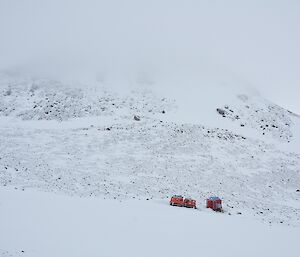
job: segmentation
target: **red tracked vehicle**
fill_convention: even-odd
[[[176,206],[183,207],[192,208],[196,209],[196,200],[189,198],[184,198],[183,196],[179,195],[175,195],[171,197],[170,201],[170,205],[172,206]]]
[[[196,206],[196,200],[189,198],[185,198],[184,201],[184,207],[190,208],[194,208],[194,209],[198,208]]]
[[[178,206],[183,207],[184,203],[184,199],[183,196],[179,195],[173,195],[170,200],[170,205],[173,206]]]

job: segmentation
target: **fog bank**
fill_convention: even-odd
[[[257,88],[268,98],[300,114],[300,105],[297,98],[300,94],[300,48],[300,35],[298,27],[300,23],[300,5],[298,1],[286,1],[276,0],[230,1],[162,0],[143,1],[133,0],[124,1],[118,0],[105,1],[99,0],[80,1],[38,0],[19,1],[15,0],[0,0],[0,69],[18,66],[49,67],[57,72],[65,70],[74,70],[77,75],[83,70],[96,74],[103,80],[115,80],[119,83],[140,80],[150,85],[160,81],[185,80],[197,87],[210,85],[203,83],[203,76],[210,77],[212,81],[222,83],[225,74],[227,84],[233,82]]]

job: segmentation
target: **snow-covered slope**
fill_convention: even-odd
[[[124,88],[119,86],[95,81],[87,84],[3,74],[0,79],[0,180],[1,192],[0,204],[7,212],[0,214],[0,256],[62,256],[63,250],[47,243],[51,238],[47,227],[38,247],[33,246],[34,237],[31,233],[27,241],[23,230],[11,225],[19,217],[9,218],[12,206],[17,206],[28,189],[32,189],[60,194],[64,193],[75,197],[73,201],[83,201],[82,208],[86,208],[85,203],[89,197],[97,198],[87,205],[99,204],[101,208],[110,209],[98,219],[110,218],[117,212],[124,212],[125,222],[139,214],[143,220],[150,220],[161,227],[170,219],[169,224],[164,228],[173,230],[171,223],[178,219],[187,219],[196,226],[201,236],[209,241],[216,239],[213,235],[206,239],[208,229],[206,223],[224,223],[220,231],[225,231],[239,224],[244,224],[240,229],[253,231],[239,243],[244,247],[248,241],[254,241],[252,232],[266,237],[275,232],[277,241],[284,241],[284,247],[270,249],[271,241],[258,247],[266,252],[263,256],[281,256],[287,247],[283,237],[291,232],[290,241],[299,230],[300,218],[300,117],[261,97],[257,92],[238,86],[226,86],[215,82],[207,86],[205,81],[197,87],[183,86],[177,81],[176,86],[169,81],[151,84],[140,82]],[[224,201],[224,217],[214,217],[212,212],[203,213],[180,210],[172,212],[166,205],[170,196],[178,193],[196,198],[200,211],[204,211],[204,200],[211,195],[219,195]],[[39,202],[48,201],[47,197],[23,207],[27,216],[37,208]],[[92,250],[86,253],[89,243],[85,241],[82,254],[92,256],[99,250],[92,241]],[[119,234],[120,229],[117,225],[104,229],[103,233]],[[168,238],[169,245],[173,240],[170,232],[166,231],[160,235]],[[237,230],[229,235],[232,240],[238,240],[236,235],[242,231]],[[48,208],[61,209],[54,199]],[[20,235],[19,239],[12,243],[12,231]],[[191,254],[198,256],[197,247],[191,247]],[[115,238],[117,244],[125,244],[119,236]],[[146,214],[154,208],[154,219]],[[126,206],[134,209],[132,213],[125,213]],[[171,250],[171,257],[182,252]],[[43,219],[44,213],[38,211],[36,215]],[[291,257],[298,250],[291,248]],[[32,199],[41,197],[35,192]],[[188,239],[195,243],[191,233]],[[247,251],[251,257],[257,253]],[[125,249],[124,256],[128,255],[129,249]],[[221,233],[217,240],[227,235]],[[67,222],[63,214],[61,222]],[[89,219],[85,213],[81,219]],[[43,225],[35,223],[36,229]],[[18,251],[26,248],[25,254]],[[119,256],[115,251],[110,256]],[[238,256],[243,247],[236,251]],[[150,251],[149,256],[158,252]],[[232,256],[230,251],[224,256]],[[136,234],[142,232],[136,228]],[[7,199],[14,199],[10,204]],[[243,217],[248,221],[243,223]],[[205,247],[210,248],[209,242]]]
[[[93,195],[109,198],[167,199],[171,194],[178,193],[190,195],[201,201],[211,194],[216,194],[224,198],[226,209],[233,214],[249,210],[248,214],[265,221],[295,225],[299,223],[300,215],[299,209],[300,159],[297,141],[297,135],[293,129],[299,125],[299,118],[291,113],[245,89],[225,88],[212,85],[209,91],[202,91],[201,95],[190,91],[188,87],[177,88],[164,95],[161,87],[151,86],[152,90],[142,85],[133,91],[118,91],[113,87],[107,88],[94,84],[84,85],[78,84],[68,84],[58,81],[10,76],[2,76],[0,100],[1,128],[0,163],[1,173],[0,181],[2,186],[14,185],[18,188],[35,188],[56,192],[61,191],[74,195],[89,196]]]

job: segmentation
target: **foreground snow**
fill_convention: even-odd
[[[299,228],[276,225],[271,226],[245,218],[212,212],[200,206],[199,210],[171,207],[167,201],[159,200],[144,201],[132,200],[119,201],[115,200],[105,200],[98,198],[88,198],[72,197],[28,190],[23,191],[10,188],[0,188],[0,256],[60,257],[93,256],[118,257],[189,256],[220,256],[224,257],[241,256],[262,256],[267,257],[298,256],[300,249],[298,242]]]

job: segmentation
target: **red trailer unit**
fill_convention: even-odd
[[[222,201],[219,197],[215,197],[216,196],[212,197],[209,197],[206,201],[206,208],[209,208],[215,211],[220,211],[221,213],[222,209]]]

